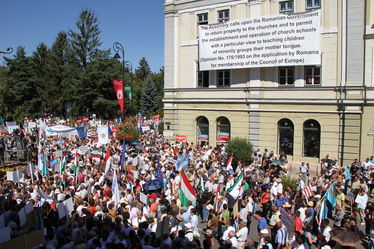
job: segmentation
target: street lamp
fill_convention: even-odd
[[[116,52],[114,56],[115,59],[119,59],[122,58],[122,70],[123,75],[122,79],[124,79],[125,69],[125,65],[124,52],[124,48],[122,44],[118,42],[115,42],[113,45],[113,50]],[[122,55],[122,57],[120,56],[119,51]]]
[[[0,54],[11,54],[13,52],[13,48],[10,47],[5,50],[7,51],[0,51]]]
[[[118,42],[115,42],[113,45],[113,50],[116,52],[113,58],[116,59],[121,59],[122,57],[123,74],[127,72],[132,72],[132,67],[133,69],[131,62],[125,60],[124,55],[124,48],[122,44]],[[120,54],[121,52],[122,56]]]

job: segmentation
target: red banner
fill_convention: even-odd
[[[124,80],[122,79],[111,79],[113,84],[113,85],[121,110],[122,114],[124,111],[124,96],[123,92]]]
[[[187,136],[181,135],[176,135],[176,141],[179,141],[186,142],[187,138]]]

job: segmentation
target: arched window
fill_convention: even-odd
[[[303,155],[306,157],[319,157],[320,155],[320,138],[321,128],[319,123],[315,120],[308,120],[304,122],[303,127],[303,139],[304,137],[303,146]]]
[[[204,144],[209,142],[209,122],[207,118],[203,116],[201,116],[196,119],[197,139],[197,144],[200,145],[204,145]]]
[[[230,122],[226,117],[219,117],[216,122],[217,122],[217,139],[216,137],[217,144],[227,144],[230,139],[230,131],[231,127]]]
[[[294,131],[294,126],[292,121],[288,119],[282,119],[278,121],[278,139],[279,153],[283,152],[287,155],[293,155],[293,151]]]

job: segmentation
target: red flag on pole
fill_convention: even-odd
[[[124,80],[122,79],[112,79],[111,78],[112,82],[117,98],[118,102],[120,106],[122,114],[124,111],[124,96],[123,92]]]

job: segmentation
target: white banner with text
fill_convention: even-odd
[[[320,11],[310,12],[297,14],[273,16],[269,17],[259,17],[240,20],[236,20],[215,24],[199,26],[199,70],[214,70],[282,66],[315,65],[321,65],[320,38]]]

